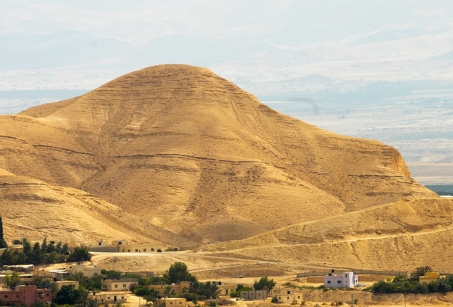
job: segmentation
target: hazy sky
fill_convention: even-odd
[[[46,88],[52,89],[71,88],[93,88],[121,74],[141,68],[162,63],[183,63],[205,66],[251,90],[261,91],[259,84],[290,81],[302,77],[321,76],[331,83],[322,84],[318,90],[328,87],[335,90],[345,90],[358,84],[382,80],[453,79],[453,1],[379,0],[315,0],[311,1],[279,0],[221,1],[206,0],[178,1],[174,0],[158,1],[99,1],[23,1],[0,1],[0,90]],[[305,91],[309,89],[293,84],[294,91]],[[270,91],[279,91],[278,87],[262,86]]]

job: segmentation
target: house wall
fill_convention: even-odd
[[[291,294],[282,294],[277,296],[279,304],[280,303],[286,303],[290,304],[295,302],[297,303],[301,303],[303,300],[303,296],[299,293],[293,293]]]
[[[267,299],[268,294],[267,290],[253,290],[249,291],[240,291],[240,297],[246,300],[262,300]]]
[[[97,300],[99,304],[110,303],[115,303],[119,302],[122,303],[126,302],[128,297],[129,297],[129,292],[124,292],[119,291],[117,292],[109,292],[107,293],[101,292],[94,294],[96,295],[90,294],[89,297]]]
[[[101,268],[93,267],[86,267],[88,266],[81,264],[76,265],[72,266],[71,270],[71,274],[75,275],[76,274],[80,272],[85,276],[87,277],[91,277],[95,275],[95,274],[99,274],[100,275],[102,270]]]
[[[22,286],[15,290],[4,290],[0,291],[0,298],[4,303],[4,305],[10,305],[8,304],[17,305],[25,304],[30,306],[39,301],[48,302],[49,304],[52,300],[52,290],[48,289],[39,289],[35,286]]]
[[[170,285],[176,294],[180,295],[184,292],[183,291],[185,287],[187,290],[190,288],[190,282],[185,282],[185,281],[178,284]],[[148,289],[154,289],[157,294],[159,295],[163,295],[164,291],[165,288],[169,286],[169,285],[150,285],[149,284]]]
[[[123,280],[119,279],[121,280],[107,280],[102,282],[102,290],[105,291],[128,291],[130,287],[133,283],[138,285],[138,280]]]
[[[219,290],[219,295],[224,296],[230,295],[232,291],[235,291],[237,286],[235,285],[225,285],[223,284],[218,286]]]
[[[353,272],[344,272],[342,275],[336,276],[337,275],[329,276],[330,275],[324,276],[324,286],[328,287],[329,288],[351,288],[355,287],[358,283],[358,277],[356,274],[355,276]]]
[[[144,243],[140,244],[125,244],[119,245],[118,250],[119,248],[119,252],[158,252],[156,251],[160,248],[155,245],[156,244],[147,243]]]
[[[154,303],[154,307],[186,307],[187,303],[186,299],[184,298],[164,298],[160,299],[156,299]]]

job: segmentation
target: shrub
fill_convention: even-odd
[[[278,303],[278,299],[277,296],[273,296],[275,297],[272,297],[271,302],[274,303]]]

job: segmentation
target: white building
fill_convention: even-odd
[[[324,276],[324,286],[328,288],[353,288],[358,285],[358,275],[356,275],[352,272],[345,272],[341,275],[338,275],[338,276],[332,273],[328,275]]]

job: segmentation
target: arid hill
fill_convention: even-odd
[[[321,219],[397,201],[403,198],[432,197],[436,195],[415,182],[411,177],[404,161],[396,149],[379,142],[342,136],[328,132],[279,113],[260,103],[256,98],[206,69],[182,65],[161,65],[134,72],[118,78],[82,96],[60,102],[34,107],[16,116],[0,116],[0,167],[17,175],[31,177],[59,186],[77,188],[105,200],[146,221],[198,242],[221,241],[244,238],[277,228]]]
[[[190,246],[194,243],[181,238],[177,235],[141,220],[136,216],[130,214],[121,209],[87,193],[76,189],[52,186],[41,181],[25,177],[16,176],[0,168],[0,194],[1,210],[6,241],[10,242],[15,239],[26,238],[39,241],[46,237],[51,240],[73,243],[93,243],[103,238],[108,242],[122,237],[130,241],[155,242],[157,246]]]
[[[200,247],[197,251],[203,253],[210,252],[212,255],[286,262],[300,263],[330,267],[339,267],[379,270],[413,270],[416,266],[429,265],[444,272],[451,272],[451,262],[453,258],[453,251],[451,247],[453,243],[453,200],[438,198],[402,199],[397,202],[368,208],[334,217],[329,217],[316,221],[293,225],[264,233],[243,240],[218,243]]]

